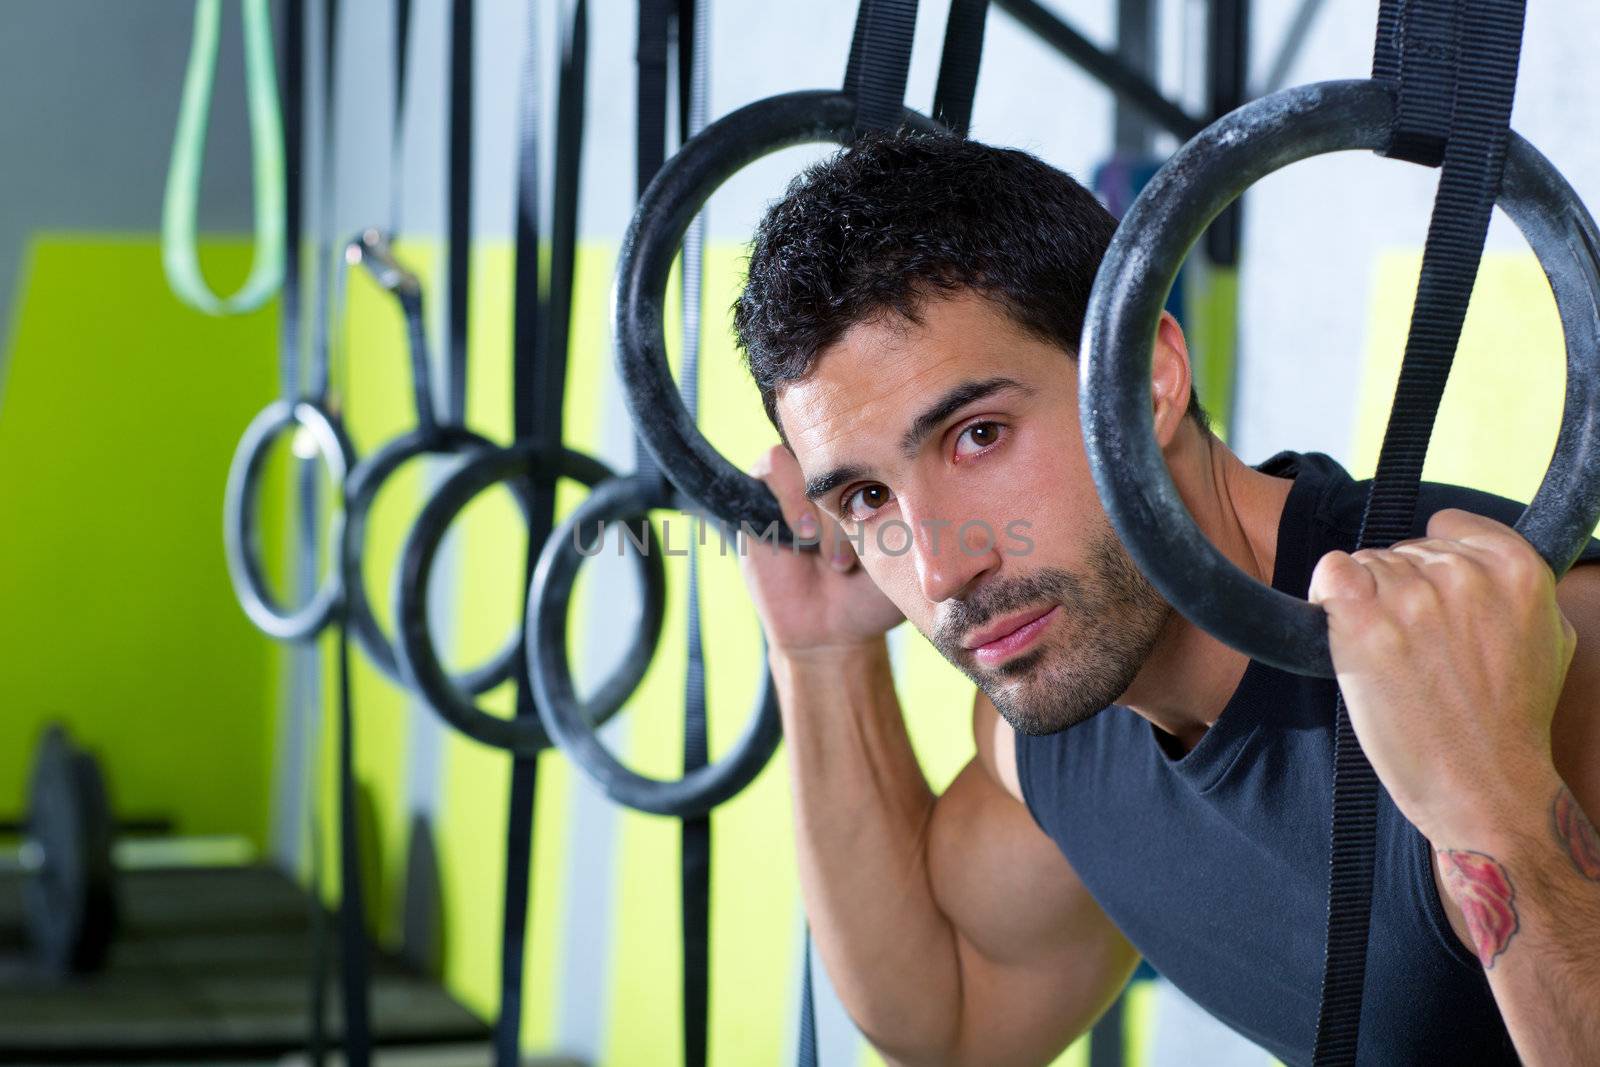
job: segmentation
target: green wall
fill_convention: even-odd
[[[185,832],[246,834],[261,845],[267,825],[279,655],[250,627],[234,601],[222,558],[221,522],[224,479],[235,442],[249,419],[275,391],[276,305],[242,319],[211,319],[179,306],[166,289],[154,236],[40,234],[31,242],[14,300],[11,337],[0,404],[0,695],[0,811],[20,811],[35,739],[43,723],[59,717],[105,761],[117,806],[125,813],[171,815]],[[205,263],[221,281],[244,276],[249,252],[242,242],[214,242],[205,247]],[[269,489],[263,511],[268,531],[282,526]]]

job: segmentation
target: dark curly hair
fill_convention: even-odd
[[[774,403],[777,385],[806,376],[820,353],[854,325],[889,310],[915,323],[922,300],[968,287],[993,300],[1027,331],[1075,356],[1095,272],[1118,223],[1090,192],[1063,172],[1024,152],[981,144],[948,134],[904,132],[866,135],[846,149],[800,173],[765,214],[751,246],[747,282],[733,309],[736,335],[772,423],[782,435]],[[1192,390],[1188,412],[1204,430],[1209,423]]]

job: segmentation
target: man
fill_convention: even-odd
[[[752,548],[743,564],[765,626],[787,737],[804,900],[820,952],[844,1005],[884,1057],[901,1064],[1047,1063],[1115,998],[1141,954],[1200,1004],[1289,1063],[1310,1062],[1323,956],[1335,685],[1254,664],[1178,616],[1141,575],[1110,528],[1087,470],[1078,421],[1075,352],[1090,284],[1115,223],[1080,185],[1029,156],[947,137],[906,135],[868,139],[800,176],[763,219],[735,316],[739,339],[782,441],[759,466],[791,525],[821,552]],[[1600,841],[1583,809],[1600,813],[1600,568],[1577,567],[1559,585],[1510,523],[1517,505],[1464,489],[1424,486],[1415,542],[1350,556],[1365,490],[1325,456],[1285,454],[1252,469],[1207,431],[1179,324],[1164,317],[1155,344],[1150,392],[1157,436],[1182,497],[1206,534],[1245,572],[1327,609],[1333,656],[1360,740],[1384,785],[1360,1059],[1375,1063],[1600,1063]],[[972,716],[977,755],[941,796],[930,792],[906,739],[884,637],[904,617],[979,686]]]

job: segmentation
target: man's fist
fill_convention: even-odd
[[[1575,632],[1557,607],[1553,574],[1525,539],[1499,522],[1455,509],[1433,515],[1425,539],[1400,543],[1388,549],[1330,553],[1318,563],[1311,579],[1310,599],[1328,611],[1330,653],[1361,747],[1400,810],[1431,839],[1450,839],[1456,830],[1491,816],[1502,797],[1516,797],[1518,780],[1550,763],[1550,725],[1575,645]]]

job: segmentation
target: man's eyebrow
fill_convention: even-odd
[[[848,465],[832,469],[824,474],[810,480],[806,483],[804,494],[807,499],[814,501],[827,494],[837,487],[850,481],[865,477],[867,473],[864,467]]]
[[[965,406],[1005,389],[1016,389],[1030,396],[1032,389],[1012,379],[1004,377],[993,377],[986,379],[967,381],[953,387],[915,418],[901,439],[901,451],[909,458],[913,457],[923,443],[945,420]]]

